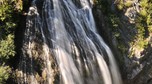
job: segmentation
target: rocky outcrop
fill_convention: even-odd
[[[137,0],[133,0],[117,1],[119,0],[109,2],[104,0],[100,1],[97,0],[97,1],[94,7],[94,15],[96,22],[97,27],[99,31],[99,32],[108,45],[110,46],[114,53],[121,71],[124,84],[150,84],[152,76],[151,75],[152,71],[151,70],[152,65],[151,64],[151,53],[152,49],[151,40],[152,36],[148,29],[149,36],[145,37],[144,36],[147,30],[145,25],[143,28],[144,29],[139,30],[139,26],[141,23],[137,21],[138,18],[143,19],[139,15],[143,9],[140,5],[142,2]],[[143,32],[141,36],[140,33],[142,31],[144,31],[144,34]],[[105,4],[106,2],[106,6]],[[105,10],[106,8],[106,12]]]

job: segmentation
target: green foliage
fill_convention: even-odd
[[[13,50],[15,49],[14,42],[14,36],[10,34],[9,34],[6,39],[0,41],[0,59],[6,60],[10,58],[10,57],[15,55],[15,51]]]
[[[116,15],[112,14],[110,16],[110,22],[111,22],[113,27],[116,28],[118,28],[119,24],[120,24],[120,20],[119,19]]]
[[[9,77],[11,70],[11,69],[8,64],[9,64],[8,61],[11,58],[15,55],[15,49],[14,40],[14,36],[15,28],[17,27],[18,19],[19,19],[18,17],[22,10],[22,0],[0,0],[0,84],[5,84],[7,80]]]
[[[152,22],[152,2],[149,0],[141,0],[140,3],[141,8],[142,7],[135,20],[136,23],[135,24],[138,31],[138,33],[135,40],[139,40],[137,41],[136,42],[136,47],[141,48],[139,49],[145,48],[146,48],[146,47],[148,44],[148,40],[146,40],[145,35],[147,33],[145,29],[147,28],[147,31],[150,33],[152,33],[152,28],[151,30]]]
[[[129,24],[129,20],[127,26],[128,26],[126,30],[131,31],[135,31],[137,32],[131,32],[130,35],[132,37],[129,37],[130,41],[129,45],[135,47],[139,49],[143,49],[146,48],[149,42],[150,41],[145,38],[147,38],[146,34],[147,35],[152,33],[152,1],[150,0],[141,0],[137,3],[139,3],[139,9],[140,11],[136,10],[137,14],[135,17],[135,23]],[[110,10],[110,8],[109,4],[105,4],[104,0],[97,0],[98,2],[101,6],[101,10],[107,15],[109,20],[108,23],[112,29],[112,33],[117,40],[119,44],[118,46],[117,44],[118,49],[124,53],[126,53],[124,52],[128,50],[125,48],[125,44],[122,41],[121,35],[122,36],[119,30],[124,29],[120,27],[124,27],[123,25],[125,24],[122,24],[127,22],[123,21],[120,20],[122,20],[121,16],[115,14],[111,12],[108,12],[113,10]],[[124,14],[122,13],[128,9],[126,8],[132,7],[130,8],[135,8],[135,2],[130,0],[128,1],[121,0],[117,0],[115,3],[118,10],[117,12],[123,12],[120,14]],[[106,9],[109,11],[104,11],[104,9]],[[132,34],[134,33],[136,34]],[[124,11],[121,11],[122,10]],[[135,36],[132,36],[133,35]],[[131,43],[133,44],[130,44]]]
[[[1,6],[0,4],[0,6],[1,10],[0,8],[0,20],[3,21],[8,17],[9,19],[11,17],[10,14],[12,11],[12,6],[9,5],[8,1],[4,0],[0,1]]]
[[[119,4],[117,6],[119,10],[123,10],[124,6],[125,5]]]
[[[1,22],[0,26],[1,24],[0,28],[2,28],[6,30],[6,33],[10,33],[12,30],[12,29],[16,27],[17,20],[16,19],[14,16],[16,12],[21,12],[22,8],[22,4],[21,0],[0,0],[0,24]]]
[[[141,7],[143,8],[148,7],[148,1],[150,0],[141,0],[140,3]]]
[[[146,17],[147,13],[146,9],[142,9],[140,12],[140,15],[144,17]]]
[[[119,28],[120,26],[120,22],[121,24],[119,17],[113,14],[110,14],[109,18],[110,20],[111,25],[110,23],[111,27],[112,25],[112,29],[114,36],[118,39],[120,36]]]
[[[140,39],[138,43],[137,41],[137,48],[139,49],[146,48],[148,44],[148,42],[144,39]]]
[[[0,65],[0,84],[5,84],[5,81],[9,78],[10,74],[8,74],[12,71],[11,70],[9,66],[4,66],[4,63],[1,67]]]
[[[123,0],[119,0],[117,6],[118,10],[123,10],[124,6],[124,4]]]
[[[127,2],[123,4],[127,7],[128,7],[132,6],[132,2],[130,1]]]
[[[4,63],[1,67],[0,65],[0,84],[5,84],[6,82],[5,81],[9,78],[10,74],[8,74],[12,71],[11,70],[9,66],[4,66]]]
[[[150,13],[147,17],[147,22],[146,20],[147,25],[152,25],[152,21]],[[151,12],[151,14],[152,14],[152,13]]]

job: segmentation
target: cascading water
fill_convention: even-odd
[[[20,84],[122,84],[120,76],[115,62],[112,53],[109,48],[104,42],[97,32],[94,21],[91,8],[93,4],[93,0],[33,0],[32,5],[29,9],[29,12],[27,18],[27,28],[25,32],[25,37],[23,43],[22,54],[20,62],[18,72],[19,70],[18,77],[19,77],[18,82]]]

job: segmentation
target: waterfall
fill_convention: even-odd
[[[99,35],[97,31],[92,13],[93,0],[33,0],[32,5],[29,9],[27,17],[25,34],[23,44],[22,51],[22,55],[20,59],[19,67],[18,72],[18,83],[21,84],[122,84],[120,75],[115,62],[112,52]]]

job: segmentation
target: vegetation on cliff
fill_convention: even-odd
[[[9,62],[9,60],[15,56],[15,52],[14,37],[15,28],[16,28],[18,24],[17,24],[19,20],[19,13],[21,12],[22,8],[22,1],[20,0],[1,0],[0,3],[0,84],[5,84],[8,78],[9,78],[12,71],[12,67],[10,67]]]
[[[118,61],[118,63],[120,66],[123,78],[123,79],[127,81],[126,83],[139,84],[147,84],[148,79],[150,79],[150,72],[151,68],[150,67],[145,69],[148,65],[146,64],[151,64],[152,62],[146,59],[150,59],[152,47],[151,43],[152,43],[152,17],[152,1],[150,0],[102,0],[95,0],[96,4],[94,10],[95,17],[97,24],[98,29],[101,30],[101,34],[105,40],[110,45],[114,52]],[[142,74],[144,73],[149,74],[149,75],[144,76],[138,74]],[[146,69],[149,72],[145,73]],[[135,81],[136,79],[136,82],[132,82]],[[142,79],[139,78],[142,77]]]

